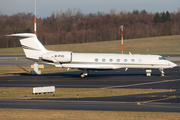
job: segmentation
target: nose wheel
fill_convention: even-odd
[[[80,74],[81,79],[82,78],[87,77],[88,73],[89,75],[89,70],[85,69],[83,69],[83,73]]]
[[[81,78],[84,78],[88,75],[84,75],[82,72],[80,75]]]
[[[163,69],[159,69],[161,73],[161,76],[164,77],[165,76],[164,73]]]

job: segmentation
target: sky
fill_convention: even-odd
[[[68,9],[81,9],[84,14],[95,13],[100,12],[109,13],[110,9],[114,9],[118,12],[126,10],[127,12],[131,12],[134,10],[138,10],[140,11],[145,9],[146,11],[150,13],[154,13],[159,12],[159,13],[169,11],[170,13],[173,12],[177,12],[180,7],[180,0],[36,0],[37,5],[37,15],[38,19],[39,17],[43,18],[48,17],[52,14],[52,12],[60,11],[64,11],[64,12]],[[0,0],[0,12],[1,14],[10,16],[10,15],[19,13],[20,12],[30,13],[34,13],[34,0]]]

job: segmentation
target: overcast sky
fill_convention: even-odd
[[[84,14],[101,12],[109,13],[110,9],[116,9],[116,11],[121,11],[126,10],[127,12],[131,12],[134,10],[138,10],[140,11],[145,9],[146,11],[150,13],[163,12],[169,11],[170,13],[173,12],[177,12],[180,7],[180,0],[36,0],[37,2],[37,17],[49,17],[52,13],[52,11],[65,11],[69,8],[71,9],[75,8],[77,9],[81,9]],[[5,16],[5,14],[10,15],[15,14],[21,12],[30,13],[34,13],[34,0],[0,0],[0,10]]]

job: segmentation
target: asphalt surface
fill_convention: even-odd
[[[34,76],[30,75],[10,76],[4,77],[0,77],[0,87],[28,87],[53,86],[57,88],[102,88],[106,89],[111,88],[141,88],[150,89],[148,88],[157,89],[174,89],[177,91],[171,91],[163,93],[157,93],[140,95],[118,96],[108,97],[86,98],[74,98],[66,99],[60,98],[38,99],[30,99],[8,100],[0,100],[0,108],[9,108],[36,109],[73,110],[91,110],[114,111],[136,111],[159,112],[180,112],[180,67],[176,67],[172,69],[166,69],[164,70],[166,77],[161,77],[159,70],[153,70],[151,77],[147,77],[144,69],[129,69],[126,72],[124,69],[107,71],[90,71],[88,77],[84,78],[80,78],[81,71],[67,72],[48,74],[36,75]],[[8,58],[13,56],[5,56],[8,57],[3,61],[7,62],[7,58]],[[0,65],[2,60],[5,57],[0,57]],[[20,59],[24,56],[20,56],[19,55]]]
[[[162,77],[159,75],[161,75],[160,71],[156,69],[152,70],[152,76],[147,78],[146,74],[145,69],[128,69],[128,71],[123,70],[125,69],[106,71],[90,71],[88,77],[84,78],[80,78],[80,75],[81,71],[68,72],[56,73],[52,74],[32,75],[11,76],[7,77],[0,77],[0,87],[28,87],[49,86],[54,86],[57,88],[110,88],[145,88],[168,89],[170,88],[175,89],[179,89],[180,87],[180,79],[180,73],[180,67],[176,67],[172,69],[166,69],[164,70],[166,77]],[[178,81],[173,81],[173,80],[177,80]]]
[[[31,65],[35,63],[32,61],[24,60],[26,61],[20,61],[21,59],[25,59],[27,58],[23,55],[0,55],[0,65]],[[18,61],[15,60],[18,59]]]
[[[97,101],[71,101],[65,100],[67,101],[49,100],[0,100],[0,108],[7,108],[26,109],[35,109],[60,110],[94,110],[99,111],[97,110],[106,111],[131,111],[150,112],[180,112],[180,104],[176,104],[160,103],[140,103],[122,102],[115,102]]]
[[[108,97],[86,98],[77,98],[65,99],[61,98],[47,99],[32,99],[10,100],[0,100],[0,108],[12,108],[35,109],[44,109],[67,110],[92,110],[115,111],[132,111],[167,112],[180,112],[180,76],[179,71],[180,73],[180,67],[175,67],[177,68],[169,69],[165,70],[166,77],[160,77],[160,73],[159,70],[153,70],[152,77],[146,77],[145,70],[141,69],[131,69],[125,72],[124,70],[100,71],[97,72],[91,71],[88,77],[84,78],[80,78],[79,75],[82,71],[68,72],[39,75],[35,76],[27,75],[16,76],[6,77],[0,77],[0,87],[28,87],[47,86],[54,85],[57,89],[58,87],[77,88],[137,88],[143,88],[150,89],[148,88],[156,89],[154,88],[161,89],[174,89],[178,91],[162,93],[147,94],[141,95],[120,96]]]

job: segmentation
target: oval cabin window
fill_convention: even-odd
[[[112,60],[114,59],[109,59],[110,62],[114,61]]]
[[[107,60],[103,58],[102,61],[105,62]]]
[[[98,62],[98,58],[96,58],[95,61]]]

